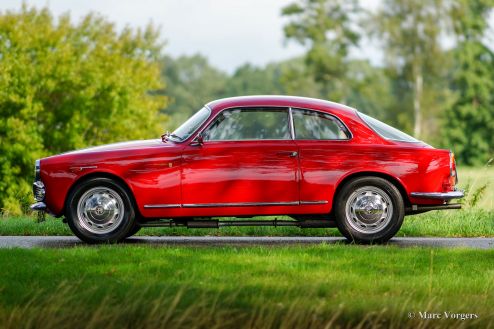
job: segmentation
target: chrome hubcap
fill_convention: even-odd
[[[77,213],[80,225],[90,232],[97,234],[105,234],[111,232],[118,227],[122,221],[124,213],[124,208],[123,201],[119,194],[112,189],[104,187],[95,187],[85,192],[78,201]]]
[[[393,207],[391,199],[386,192],[379,188],[372,186],[366,186],[358,189],[351,194],[346,203],[346,217],[351,227],[357,231],[364,233],[375,233],[387,226],[392,217]]]

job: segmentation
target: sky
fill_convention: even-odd
[[[291,58],[304,53],[305,49],[293,41],[287,42],[283,35],[283,26],[286,21],[280,14],[283,7],[293,2],[293,0],[78,0],[0,0],[0,11],[9,10],[18,10],[23,2],[36,7],[49,7],[52,13],[57,16],[63,13],[70,12],[72,18],[76,21],[89,12],[98,12],[121,28],[127,25],[134,27],[144,27],[150,22],[160,27],[162,37],[166,43],[164,52],[173,56],[200,54],[206,55],[213,65],[229,73],[233,72],[235,68],[247,62],[257,65],[264,65],[270,62]],[[382,62],[382,55],[375,41],[364,40],[362,47],[366,52],[355,51],[353,57],[367,57],[375,64]],[[365,0],[363,5],[368,9],[376,9],[380,0]]]
[[[70,12],[72,19],[76,21],[91,11],[100,13],[121,28],[127,25],[134,27],[145,27],[150,21],[160,27],[162,37],[166,41],[165,52],[173,56],[188,55],[200,53],[206,56],[213,65],[227,72],[233,72],[235,68],[247,62],[257,65],[264,65],[270,62],[291,58],[304,53],[304,48],[292,41],[288,42],[284,39],[283,32],[284,19],[280,14],[283,7],[294,1],[292,0],[102,0],[24,0],[29,5],[39,7],[49,7],[52,13],[57,16],[63,13]],[[18,10],[22,4],[22,0],[0,0],[0,11],[9,10]],[[370,0],[371,5],[377,0]]]

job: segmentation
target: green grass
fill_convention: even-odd
[[[467,209],[456,211],[436,211],[418,215],[406,217],[398,236],[424,236],[447,237],[494,237],[494,210]],[[183,235],[190,236],[316,236],[341,236],[336,229],[302,229],[294,227],[227,227],[218,229],[158,228],[144,228],[137,235],[146,235],[159,236],[170,235],[179,236]],[[43,236],[50,235],[73,235],[67,226],[59,219],[49,218],[44,222],[38,224],[34,218],[26,217],[0,218],[0,235],[39,235]],[[267,217],[264,219],[273,219]]]
[[[458,172],[459,181],[459,185],[462,189],[468,187],[469,191],[474,191],[485,186],[486,186],[485,190],[482,196],[477,205],[477,207],[487,210],[494,210],[494,166],[485,167],[479,168],[474,168],[464,167],[466,168],[459,167]]]
[[[470,326],[493,327],[494,273],[492,266],[494,250],[407,248],[371,246],[323,245],[318,246],[260,247],[237,248],[233,247],[167,247],[119,246],[77,247],[68,249],[0,250],[0,328],[7,328],[198,328],[321,328],[331,322],[333,326],[354,327],[360,324],[364,327],[420,328],[433,327],[450,328]],[[475,320],[410,320],[406,314],[420,311],[436,312],[475,313],[480,317]]]

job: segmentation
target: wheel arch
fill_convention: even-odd
[[[377,177],[382,178],[388,181],[396,187],[399,191],[404,203],[405,207],[409,206],[411,205],[406,188],[398,179],[391,175],[386,173],[374,171],[364,171],[352,173],[346,176],[338,183],[332,198],[332,203],[333,205],[337,196],[341,190],[350,180],[361,177]]]
[[[65,196],[63,212],[65,214],[67,207],[67,203],[69,196],[77,186],[83,182],[93,178],[107,178],[113,180],[117,182],[126,190],[133,205],[135,214],[139,217],[141,216],[134,194],[131,188],[124,179],[114,173],[98,171],[94,171],[87,174],[83,175],[79,177],[73,182]]]

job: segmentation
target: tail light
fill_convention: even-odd
[[[452,182],[453,183],[451,185],[455,186],[458,182],[458,177],[457,173],[455,157],[453,152],[451,150],[450,152],[450,175]]]

